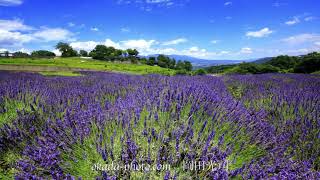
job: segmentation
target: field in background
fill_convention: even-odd
[[[72,71],[90,70],[97,71],[106,71],[119,72],[143,75],[150,74],[175,75],[175,70],[170,69],[162,68],[158,66],[153,66],[137,64],[126,63],[116,62],[109,62],[89,59],[75,58],[66,58],[44,59],[17,58],[11,59],[0,59],[0,70],[16,70],[21,71],[23,70],[39,72],[46,71],[61,72],[61,71],[65,72]]]

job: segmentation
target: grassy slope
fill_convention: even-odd
[[[156,66],[152,66],[136,64],[124,63],[108,62],[96,60],[76,58],[67,58],[45,59],[34,59],[18,58],[16,59],[0,59],[0,65],[11,65],[34,66],[41,66],[75,68],[88,69],[86,70],[108,71],[121,72],[137,74],[155,74],[172,75],[176,74],[174,70],[167,69]]]

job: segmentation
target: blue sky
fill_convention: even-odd
[[[144,55],[160,53],[186,55],[207,59],[249,59],[284,54],[297,55],[320,50],[320,2],[316,0],[89,0],[0,0],[0,50],[21,51],[29,52],[38,49],[54,50],[54,45],[60,41],[68,42],[76,49],[92,50],[98,43],[123,49],[130,48],[136,48]]]

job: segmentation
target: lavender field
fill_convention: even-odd
[[[39,74],[0,72],[0,179],[167,179],[320,179],[320,75],[281,74],[210,76],[187,76],[133,75],[109,73],[88,72],[78,77],[46,77]],[[192,167],[193,162],[201,166]],[[128,164],[131,168],[123,169]],[[119,167],[108,168],[114,165]]]

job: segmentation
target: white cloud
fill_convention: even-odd
[[[94,49],[96,45],[100,44],[103,45],[110,46],[114,47],[118,49],[129,49],[129,48],[138,50],[142,53],[152,52],[152,51],[151,47],[156,44],[157,44],[157,41],[153,40],[146,40],[142,39],[134,40],[129,40],[117,42],[115,42],[110,39],[107,39],[103,42],[90,41],[82,42],[72,42],[70,45],[74,48],[78,50],[82,49],[90,51],[90,50]]]
[[[63,54],[57,49],[52,50],[53,54],[54,52],[56,56],[61,56]]]
[[[253,52],[253,50],[252,49],[248,47],[245,47],[241,49],[240,53],[245,54],[252,54]]]
[[[272,4],[272,6],[277,7],[277,8],[283,6],[287,5],[289,4],[285,3],[276,2]]]
[[[310,17],[305,17],[304,20],[308,22],[311,21],[316,20],[314,19],[318,19],[317,18],[313,16],[308,16]]]
[[[24,2],[21,0],[0,0],[0,6],[15,6],[20,5]]]
[[[151,48],[152,45],[157,44],[157,41],[153,40],[149,40],[140,39],[136,40],[132,40],[120,41],[120,46],[125,49],[131,48],[132,49],[139,49],[143,51],[145,51]]]
[[[68,24],[69,27],[74,27],[76,25],[74,23],[70,22]]]
[[[95,46],[99,44],[98,42],[92,41],[89,41],[85,42],[73,42],[69,44],[75,49],[78,50],[85,50],[90,51],[95,48]]]
[[[167,41],[163,43],[162,44],[162,45],[167,46],[171,45],[175,45],[187,42],[188,40],[184,38],[177,38],[179,39],[170,40],[172,41]]]
[[[45,42],[52,41],[71,41],[75,40],[72,38],[73,35],[74,34],[69,31],[65,29],[59,28],[43,28],[40,30],[35,32],[32,36],[41,41],[47,41]]]
[[[10,31],[25,31],[32,30],[33,28],[24,24],[21,20],[17,19],[13,20],[0,20],[0,28],[1,30]]]
[[[318,34],[312,34],[304,33],[306,34],[301,34],[289,37],[281,40],[283,42],[287,43],[291,45],[297,45],[307,43],[317,42],[320,41],[320,35]]]
[[[123,27],[122,29],[121,27],[121,32],[127,33],[131,31],[129,28]]]
[[[233,18],[230,16],[226,16],[225,19],[227,20],[231,20]]]
[[[89,30],[97,32],[98,31],[100,30],[96,27],[93,27]]]
[[[9,46],[20,46],[25,43],[29,42],[33,40],[33,37],[29,34],[23,34],[20,32],[13,32],[0,29],[0,48],[5,48]]]
[[[59,41],[61,40],[66,41],[70,41],[74,40],[73,37],[73,33],[65,29],[59,28],[49,28],[45,27],[37,28],[26,25],[20,20],[0,20],[0,48],[5,47],[3,48],[12,47],[21,47],[23,44],[33,42],[40,42]]]
[[[285,23],[285,24],[290,25],[294,25],[300,23],[300,19],[297,17],[293,17],[293,19],[286,22]]]
[[[216,44],[220,42],[220,40],[214,40],[210,41],[212,44]]]
[[[102,44],[106,45],[107,46],[111,46],[119,49],[123,49],[120,44],[115,42],[110,39],[106,39]]]
[[[318,42],[313,43],[317,46],[320,46],[320,40],[319,42]]]
[[[268,28],[264,28],[258,31],[250,31],[246,33],[247,38],[248,37],[252,37],[259,38],[265,37],[273,33],[273,31]]]
[[[229,2],[225,2],[224,4],[225,6],[229,6],[233,4],[230,0]]]
[[[170,0],[146,0],[146,3],[151,4],[155,4],[164,3],[168,3],[172,1]]]

